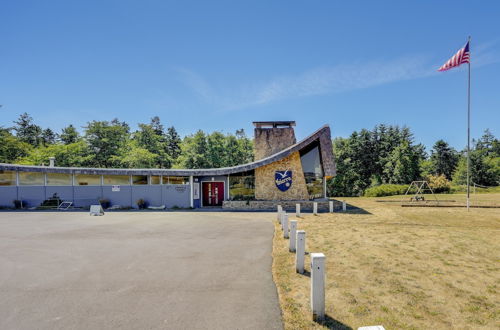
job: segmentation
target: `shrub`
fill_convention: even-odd
[[[99,199],[99,202],[103,208],[104,209],[106,209],[110,207],[111,205],[111,203],[109,199]]]
[[[408,188],[408,185],[385,184],[382,184],[382,185],[371,187],[365,190],[364,196],[369,197],[380,197],[385,196],[400,195],[405,193]]]
[[[137,199],[136,203],[139,209],[145,209],[147,206],[147,202],[143,199],[142,198],[138,200]]]
[[[451,188],[451,184],[449,180],[446,178],[444,174],[440,174],[442,175],[429,175],[427,176],[427,180],[429,184],[429,186],[433,189],[434,193],[438,193],[449,192]]]
[[[23,206],[23,204],[21,200],[14,200],[13,202],[15,210],[16,209],[21,209]]]

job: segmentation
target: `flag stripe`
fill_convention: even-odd
[[[454,67],[457,67],[464,63],[470,63],[470,61],[469,42],[467,42],[467,44],[461,49],[450,59],[443,65],[437,70],[440,71],[445,71],[450,69]]]

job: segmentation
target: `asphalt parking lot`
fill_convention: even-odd
[[[123,212],[109,213],[101,217],[91,217],[86,213],[0,212],[0,329],[273,329],[282,328],[278,299],[271,271],[271,256],[273,231],[272,216],[266,213],[168,212]]]

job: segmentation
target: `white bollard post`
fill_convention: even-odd
[[[284,214],[282,224],[283,222],[283,236],[284,238],[288,238],[289,237],[288,226],[288,215],[286,214]]]
[[[290,223],[290,232],[289,247],[289,251],[291,252],[295,252],[296,248],[296,234],[297,224],[297,220],[291,220]]]
[[[281,224],[281,229],[284,230],[284,219],[286,215],[286,217],[288,216],[286,212],[287,211],[282,211],[281,214],[280,222]]]
[[[282,207],[281,205],[277,205],[277,217],[280,222],[280,214],[282,211]]]
[[[318,206],[317,202],[313,202],[313,215],[317,215],[318,213]]]
[[[278,220],[279,224],[282,224],[283,211],[280,211],[278,214]]]
[[[323,253],[311,253],[311,302],[312,316],[314,321],[320,321],[324,320],[325,314],[325,257]]]
[[[329,201],[329,212],[332,213],[333,213],[334,209],[333,201]]]
[[[342,202],[342,209],[345,213],[346,209],[346,202],[344,199]]]
[[[299,273],[303,274],[304,272],[305,247],[306,232],[302,230],[300,230],[296,232],[296,271]]]
[[[301,209],[301,208],[300,204],[296,204],[296,217],[300,217]]]

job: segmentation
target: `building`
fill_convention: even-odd
[[[152,206],[164,205],[168,208],[195,208],[206,207],[243,208],[271,208],[274,202],[291,203],[298,201],[304,202],[326,198],[326,179],[335,175],[335,166],[332,148],[330,128],[326,125],[297,144],[294,131],[295,121],[282,121],[280,122],[255,122],[254,141],[255,162],[226,168],[206,169],[128,169],[82,168],[47,166],[32,166],[9,164],[0,164],[0,206],[12,208],[14,200],[22,201],[26,207],[36,207],[56,194],[62,200],[72,202],[75,207],[87,207],[104,199],[109,200],[110,204],[125,207],[136,207],[137,200],[142,199]]]

